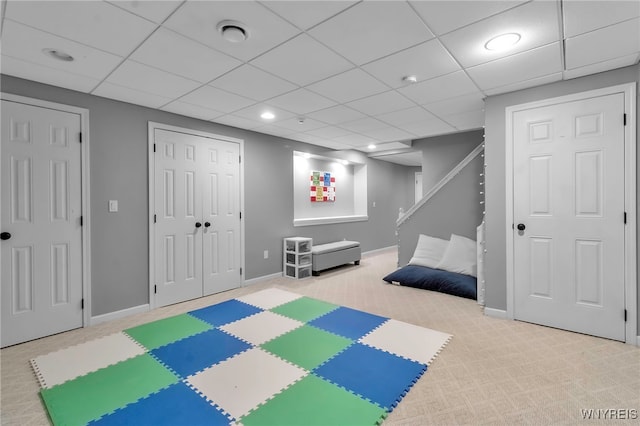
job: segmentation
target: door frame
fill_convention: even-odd
[[[624,210],[627,215],[627,222],[624,232],[625,239],[624,248],[625,271],[624,276],[625,308],[627,312],[627,320],[625,326],[625,343],[639,345],[640,341],[637,336],[637,266],[636,241],[637,237],[636,186],[637,159],[636,155],[636,82],[624,84],[516,105],[510,106],[505,109],[506,114],[505,121],[505,153],[506,219],[505,223],[506,235],[506,286],[507,318],[514,319],[515,291],[514,240],[513,223],[514,225],[513,204],[513,117],[515,113],[523,110],[542,107],[620,93],[624,93],[624,109],[627,119],[624,131],[625,203]]]
[[[82,294],[84,303],[82,316],[83,320],[83,328],[91,325],[92,300],[91,295],[91,225],[90,192],[90,146],[89,109],[59,103],[2,92],[0,92],[0,99],[4,100],[36,107],[51,109],[68,113],[77,114],[80,116],[80,126],[82,135],[81,146],[81,214],[83,218],[81,244],[82,262],[81,260]]]
[[[155,158],[154,156],[155,130],[163,130],[187,134],[239,144],[239,152],[241,160],[239,164],[239,193],[240,212],[244,212],[244,140],[227,136],[181,127],[156,122],[148,121],[148,180],[148,220],[149,226],[148,230],[149,238],[148,254],[149,262],[149,305],[150,309],[156,309],[156,301],[154,296],[155,274],[155,229],[154,225],[155,189]],[[240,286],[244,287],[245,275],[245,221],[243,217],[240,221],[240,267],[243,272],[241,276]]]

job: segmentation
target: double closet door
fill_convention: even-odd
[[[241,221],[240,198],[240,145],[236,143],[192,134],[154,128],[155,253],[154,260],[154,282],[155,306],[162,306],[200,297],[241,286]]]

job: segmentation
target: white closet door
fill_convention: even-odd
[[[156,304],[160,306],[176,303],[202,296],[202,236],[203,230],[201,213],[202,209],[198,171],[203,151],[198,148],[198,143],[189,135],[155,129],[156,152],[155,157],[155,189],[156,235],[155,260]]]
[[[203,219],[205,223],[203,252],[204,280],[204,294],[208,295],[240,286],[241,282],[240,265],[240,189],[239,144],[216,140],[210,140],[205,144],[206,152],[203,176],[204,180],[203,203],[204,211]]]
[[[520,111],[514,114],[514,297],[514,318],[522,320],[617,340],[625,340],[624,306],[624,129],[623,124],[624,94],[613,94],[583,100]]]
[[[81,205],[81,146],[80,141],[81,117],[77,114],[2,100],[1,159],[1,183],[2,187],[1,232],[10,234],[11,238],[0,241],[2,269],[2,347],[83,326],[82,311],[82,252]]]

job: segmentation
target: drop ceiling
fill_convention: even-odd
[[[637,64],[640,56],[640,1],[576,1],[572,0],[496,1],[152,1],[2,1],[2,73],[52,85],[334,149],[354,149],[369,153],[369,144],[377,145],[375,157],[407,165],[420,165],[420,154],[411,151],[410,140],[480,128],[484,122],[484,97]],[[247,31],[248,38],[242,44],[225,41],[216,27],[223,20],[239,21]],[[489,51],[483,46],[491,37],[512,31],[522,35],[519,43],[506,52]],[[74,61],[62,61],[44,53],[43,49],[55,49],[73,56]],[[269,109],[276,117],[265,121],[259,115]],[[415,84],[402,80],[409,75],[417,77]]]

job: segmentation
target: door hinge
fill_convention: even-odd
[[[625,112],[623,115],[623,125],[626,126],[627,124],[627,115]]]
[[[624,224],[627,224],[627,212],[624,212]]]
[[[154,285],[154,294],[157,294],[157,285]]]
[[[84,310],[84,298],[82,298],[81,301],[81,309]]]
[[[627,311],[625,308],[624,313],[624,321],[627,322]]]
[[[83,224],[83,216],[80,216],[80,225],[82,228]]]
[[[243,271],[243,270],[242,266],[241,268],[239,268],[240,275],[242,275]]]
[[[153,147],[153,152],[156,152],[156,145],[154,142]]]
[[[154,223],[157,223],[157,216],[158,215],[154,214]]]
[[[79,135],[79,143],[82,143],[83,142],[82,138],[83,140],[82,136],[82,132],[80,132]]]
[[[239,212],[239,219],[242,219],[242,212]]]
[[[241,163],[241,156],[239,156],[239,163]]]

